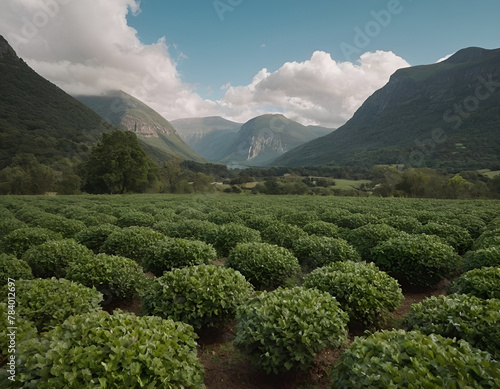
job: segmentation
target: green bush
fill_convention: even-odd
[[[0,239],[7,235],[13,231],[22,228],[26,228],[27,224],[24,222],[14,218],[6,218],[0,220]]]
[[[406,332],[402,330],[376,332],[368,336],[356,338],[351,346],[343,353],[338,361],[334,366],[331,377],[333,384],[332,388],[356,389],[361,388],[390,389],[407,388],[412,389],[429,388],[495,388],[500,386],[500,363],[491,359],[490,355],[472,347],[468,343],[435,335],[426,336],[417,331]]]
[[[102,299],[102,294],[95,290],[65,279],[53,279],[16,280],[16,316],[32,322],[39,332],[46,331],[61,323],[69,316],[96,311],[100,309],[99,303]],[[3,302],[7,302],[7,293],[4,293]]]
[[[82,221],[76,220],[71,220],[61,216],[51,214],[47,214],[36,218],[28,224],[33,227],[46,228],[50,230],[61,234],[65,238],[71,238],[77,233],[87,227]]]
[[[486,223],[479,217],[473,215],[463,214],[458,214],[454,216],[454,218],[449,220],[448,223],[453,225],[457,225],[464,228],[468,231],[470,235],[473,239],[477,239],[486,228]]]
[[[416,229],[416,233],[420,234],[435,235],[441,237],[445,242],[451,246],[461,255],[465,253],[473,244],[473,240],[467,230],[461,227],[455,225],[445,224],[431,223],[426,224]]]
[[[268,373],[279,373],[296,369],[307,370],[312,364],[316,354],[327,347],[333,347],[337,348],[343,345],[347,339],[347,314],[341,310],[337,301],[328,294],[317,290],[297,287],[290,289],[279,288],[271,292],[263,292],[245,303],[238,308],[237,315],[236,336],[234,342],[235,346],[250,359],[251,363],[261,368]]]
[[[264,287],[284,285],[285,281],[294,276],[301,270],[298,260],[293,255],[290,251],[282,247],[265,243],[254,242],[239,244],[231,251],[224,265],[239,271],[253,285],[258,288]]]
[[[302,228],[307,234],[312,235],[324,236],[329,237],[334,237],[332,238],[338,237],[339,231],[339,227],[334,224],[322,221],[316,221],[307,224]]]
[[[463,339],[475,347],[479,348],[492,354],[496,360],[500,357],[500,305],[500,300],[496,299],[485,300],[474,296],[466,295],[450,295],[427,298],[420,303],[412,305],[409,312],[403,321],[403,325],[426,334],[437,334],[451,338]]]
[[[274,244],[288,249],[292,249],[294,242],[298,239],[303,238],[309,236],[302,229],[296,226],[279,222],[276,222],[263,230],[261,234],[263,238],[264,242]]]
[[[15,317],[15,344],[11,343],[10,331],[6,328],[11,327],[8,316],[13,314],[10,308],[6,303],[1,302],[0,305],[0,323],[3,323],[0,326],[0,354],[7,356],[9,354],[9,345],[15,346],[18,342],[27,340],[37,335],[37,331],[32,322],[21,317]],[[18,308],[14,307],[14,312]]]
[[[222,225],[230,223],[234,223],[241,224],[243,220],[233,213],[222,211],[213,211],[208,214],[207,220],[218,225]]]
[[[61,235],[45,228],[21,228],[13,231],[3,238],[0,245],[5,253],[9,254],[13,254],[20,258],[30,247],[39,245],[51,240],[58,240],[63,239]]]
[[[31,248],[25,252],[22,258],[29,264],[35,277],[42,278],[47,278],[54,277],[61,278],[65,277],[67,266],[73,261],[87,261],[91,260],[94,254],[91,250],[72,239],[59,240],[49,241],[37,246]]]
[[[411,216],[389,216],[380,220],[380,224],[381,223],[388,225],[397,229],[397,230],[411,234],[419,227],[422,225],[417,219]]]
[[[342,239],[341,239],[312,235],[297,239],[293,245],[293,251],[301,264],[309,268],[321,267],[334,262],[350,260],[355,261],[361,261],[361,256],[348,242]]]
[[[404,297],[397,281],[384,272],[380,271],[373,263],[345,261],[347,262],[337,262],[315,270],[304,277],[304,287],[317,289],[330,294],[337,299],[342,309],[348,313],[350,320],[359,321],[366,325],[374,325],[382,323],[388,314],[398,308]]]
[[[214,245],[219,255],[223,257],[227,257],[230,251],[240,243],[261,242],[261,234],[257,231],[239,224],[229,223],[224,225],[219,228]]]
[[[244,219],[244,225],[248,227],[256,230],[262,232],[267,228],[277,223],[276,219],[268,215],[251,215]]]
[[[298,212],[290,212],[282,216],[281,222],[294,225],[299,227],[303,227],[307,224],[318,221],[318,217],[315,212],[305,211]]]
[[[138,295],[146,286],[147,279],[142,269],[135,261],[123,257],[104,254],[99,254],[89,259],[72,261],[67,268],[66,278],[88,287],[94,287],[103,294],[104,298],[103,304],[108,304],[116,299],[120,300],[134,297]]]
[[[168,236],[173,237],[196,240],[202,241],[206,243],[213,244],[216,242],[217,235],[219,230],[219,226],[217,224],[206,221],[198,220],[185,220],[171,226],[171,230]]]
[[[197,329],[216,326],[222,324],[234,316],[237,307],[247,299],[252,292],[253,288],[239,272],[228,268],[210,265],[202,265],[194,267],[187,267],[167,272],[161,277],[155,279],[146,294],[142,297],[143,311],[146,315],[153,315],[185,322]]]
[[[114,232],[121,230],[119,227],[111,224],[100,224],[102,225],[91,226],[84,229],[75,235],[74,238],[77,242],[84,245],[95,253],[99,252],[101,247],[109,236]]]
[[[399,281],[413,285],[424,286],[432,286],[437,284],[443,279],[452,275],[460,269],[462,265],[462,258],[456,253],[452,247],[442,242],[440,237],[429,235],[407,235],[389,239],[381,243],[371,250],[371,257],[380,269],[387,272]]]
[[[346,239],[360,254],[363,259],[370,261],[371,259],[370,252],[371,254],[371,249],[380,243],[394,237],[400,236],[402,233],[394,228],[385,224],[368,224],[349,231],[346,235]]]
[[[101,251],[107,254],[126,257],[134,260],[140,264],[150,248],[155,243],[167,239],[164,235],[148,227],[131,226],[111,233],[101,247]]]
[[[457,279],[448,285],[448,293],[465,294],[472,295],[480,298],[487,299],[495,298],[500,300],[500,267],[484,267],[482,268],[469,271],[463,274]]]
[[[206,264],[209,264],[217,259],[217,254],[215,249],[210,245],[204,242],[184,239],[180,238],[172,238],[167,240],[158,242],[152,245],[146,254],[143,261],[143,266],[146,271],[150,271],[156,276],[161,276],[165,271],[169,271],[176,268]]]
[[[2,253],[0,256],[0,286],[7,285],[7,279],[10,278],[15,280],[22,279],[33,279],[32,269],[31,268],[26,261],[17,259],[14,255],[6,254]]]
[[[105,312],[101,312],[71,317],[41,338],[37,338],[21,343],[18,358],[19,364],[16,378],[23,388],[51,389],[56,388],[137,388],[141,387],[154,388],[203,388],[204,369],[197,357],[195,336],[191,326],[155,317],[139,317],[133,314],[116,311],[111,315]]]
[[[377,216],[367,213],[354,213],[343,217],[338,220],[337,225],[344,228],[353,229],[358,228],[364,225],[371,223],[377,223],[381,220]]]
[[[468,251],[464,256],[464,263],[463,267],[465,271],[483,267],[500,266],[500,246],[492,246],[482,249],[478,249],[474,251]]]
[[[130,211],[120,215],[116,223],[116,224],[122,228],[127,227],[135,226],[144,227],[151,227],[155,222],[155,218],[151,214],[143,212],[137,211]]]
[[[497,229],[488,230],[482,233],[475,241],[472,246],[472,250],[486,249],[493,246],[500,246],[500,228],[495,228]]]

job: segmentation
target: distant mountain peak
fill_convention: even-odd
[[[486,55],[493,51],[478,47],[469,47],[460,50],[453,55],[444,62],[455,64],[475,62],[479,61],[485,58]]]
[[[18,58],[18,57],[15,51],[9,44],[5,38],[1,35],[0,36],[0,58],[5,57]]]

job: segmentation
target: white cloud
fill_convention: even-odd
[[[194,117],[218,115],[242,122],[263,113],[280,112],[300,122],[336,127],[348,120],[365,99],[387,82],[391,74],[399,68],[409,66],[407,62],[393,53],[380,51],[362,54],[359,63],[335,62],[328,53],[316,51],[308,61],[285,63],[278,71],[271,72],[264,68],[257,73],[249,85],[233,86],[229,82],[220,89],[226,90],[225,96],[217,101],[203,99],[195,91],[195,86],[183,82],[176,62],[190,60],[172,44],[177,61],[172,58],[169,45],[164,38],[151,45],[144,45],[138,37],[137,31],[128,25],[126,17],[129,12],[140,13],[140,0],[93,0],[90,6],[88,1],[76,0],[0,0],[0,30],[22,58],[39,73],[71,94],[96,94],[113,89],[120,89],[142,100],[170,120],[182,117]]]
[[[270,73],[267,69],[263,69],[253,78],[252,83],[246,86],[230,87],[223,98],[219,102],[227,112],[243,118],[253,112],[263,113],[268,106],[279,108],[287,116],[306,124],[316,124],[337,127],[345,123],[369,96],[388,82],[389,78],[397,69],[409,66],[407,62],[393,53],[380,51],[373,53],[366,53],[361,56],[358,64],[334,61],[328,53],[320,51],[316,51],[309,60],[302,62],[292,62],[286,63],[277,71]]]

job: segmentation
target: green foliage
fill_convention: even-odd
[[[20,257],[31,247],[39,245],[51,240],[57,240],[62,239],[61,235],[45,228],[30,228],[21,228],[13,231],[4,237],[1,242],[1,246],[4,252],[9,254],[13,254]]]
[[[349,348],[341,356],[339,360],[334,366],[332,373],[333,388],[355,389],[360,388],[389,389],[407,388],[411,389],[428,388],[494,388],[500,386],[500,363],[491,359],[490,355],[472,347],[468,343],[447,338],[437,335],[425,335],[417,331],[406,332],[402,330],[376,332],[368,336],[357,337]]]
[[[302,227],[310,223],[314,222],[318,220],[318,216],[314,212],[306,211],[299,212],[291,212],[286,214],[281,218],[281,222],[298,226],[298,227]]]
[[[370,253],[372,248],[378,244],[391,238],[401,235],[401,233],[393,227],[383,224],[372,224],[370,223],[347,232],[346,239],[360,254],[363,259],[367,260],[371,260]]]
[[[239,244],[231,251],[224,265],[239,271],[253,285],[258,288],[283,285],[290,278],[296,275],[300,270],[300,266],[298,261],[289,250],[278,246],[265,243],[254,242]]]
[[[66,275],[66,269],[70,262],[75,261],[88,261],[92,259],[93,253],[91,250],[72,239],[60,240],[49,241],[37,246],[31,248],[25,252],[22,258],[29,264],[35,277],[44,278],[56,277],[61,278]]]
[[[77,242],[84,245],[95,253],[97,253],[100,251],[101,247],[107,239],[112,233],[120,230],[119,227],[114,225],[105,223],[99,225],[87,227],[75,235],[74,238]]]
[[[78,220],[71,220],[61,216],[57,215],[50,214],[46,214],[35,218],[29,224],[30,226],[37,227],[46,228],[52,231],[59,233],[66,238],[70,238],[83,229],[87,226],[82,222]]]
[[[12,217],[8,217],[10,218],[2,218],[0,221],[0,239],[7,235],[14,230],[27,227],[26,223],[22,221]]]
[[[279,288],[271,292],[262,292],[238,308],[237,316],[236,336],[234,342],[235,346],[250,359],[251,363],[261,368],[268,373],[278,373],[297,369],[306,370],[312,365],[315,355],[326,347],[332,347],[337,348],[343,345],[347,339],[347,331],[346,326],[348,319],[347,313],[341,310],[336,300],[326,293],[317,290],[297,287],[290,289]]]
[[[381,270],[385,271],[398,280],[412,285],[425,286],[431,286],[435,285],[445,278],[452,275],[462,267],[462,260],[451,246],[444,244],[440,237],[429,235],[407,235],[389,239],[379,244],[371,252],[371,256],[373,260]]]
[[[267,228],[277,223],[277,220],[269,215],[250,215],[244,219],[244,225],[248,227],[256,230],[262,232]]]
[[[142,192],[149,187],[152,181],[156,178],[154,163],[142,148],[138,141],[135,133],[128,131],[124,132],[116,129],[112,134],[102,133],[102,141],[92,148],[88,161],[82,164],[81,168],[85,183],[84,189],[91,193],[109,193]]]
[[[447,243],[451,246],[461,255],[465,253],[473,244],[473,240],[467,230],[461,227],[455,225],[434,223],[431,222],[422,226],[418,228],[415,232],[420,234],[435,235],[440,237]]]
[[[151,227],[155,222],[155,218],[151,214],[143,212],[137,211],[130,211],[121,215],[118,219],[116,224],[121,227],[139,226],[144,227]]]
[[[355,229],[370,223],[380,223],[379,218],[369,213],[353,213],[346,216],[340,218],[336,224],[339,226],[344,228]]]
[[[410,234],[414,233],[415,230],[422,225],[419,220],[414,217],[410,216],[400,216],[394,215],[396,216],[391,216],[381,219],[380,222],[381,223],[391,226],[399,230]]]
[[[0,285],[2,286],[7,284],[7,279],[10,278],[15,280],[22,279],[33,279],[32,269],[31,268],[26,261],[18,259],[13,255],[2,253],[0,255]]]
[[[330,294],[337,299],[342,309],[348,313],[350,320],[359,321],[366,325],[377,325],[384,321],[388,313],[398,308],[404,297],[397,281],[385,273],[381,271],[372,263],[347,261],[333,263],[324,267],[316,269],[304,277],[304,287],[317,289]]]
[[[169,271],[176,268],[206,264],[209,264],[217,259],[217,254],[212,245],[199,241],[188,240],[180,238],[170,238],[167,240],[157,242],[151,246],[145,256],[142,264],[146,271],[150,271],[156,276],[161,276],[165,271]]]
[[[3,323],[0,326],[0,354],[4,355],[8,355],[8,348],[11,339],[7,334],[11,332],[7,328],[12,326],[8,322],[8,316],[11,315],[15,317],[11,311],[9,314],[9,307],[6,303],[0,302],[0,323]],[[16,327],[15,332],[16,336],[16,340],[21,340],[25,341],[37,335],[37,331],[32,322],[21,317],[16,317],[15,324]],[[1,378],[1,372],[0,375]]]
[[[95,290],[65,279],[51,279],[20,280],[16,281],[16,305],[17,303],[16,316],[32,322],[39,332],[46,331],[61,323],[70,316],[80,314],[96,311],[100,309],[99,304],[102,299],[102,294]],[[4,293],[3,303],[7,301],[7,293]]]
[[[295,241],[300,238],[307,237],[307,233],[305,233],[301,228],[292,225],[279,222],[277,222],[264,229],[261,234],[263,238],[264,242],[274,244],[288,249],[292,249]]]
[[[208,214],[207,220],[218,225],[228,224],[229,223],[236,223],[241,224],[241,220],[238,216],[233,213],[222,211],[213,211]]]
[[[24,388],[50,389],[57,388],[136,388],[140,387],[155,388],[202,388],[204,371],[203,367],[197,358],[195,335],[192,328],[185,324],[162,319],[157,317],[140,317],[117,310],[111,315],[105,312],[99,312],[71,317],[39,339],[34,339],[21,343],[19,354],[18,379]]]
[[[472,250],[486,249],[492,246],[500,246],[500,228],[496,228],[494,229],[490,229],[481,234],[477,240],[473,243]]]
[[[403,325],[426,334],[438,334],[450,338],[462,339],[468,342],[473,346],[488,352],[496,359],[500,358],[500,324],[500,299],[485,300],[474,296],[466,295],[453,295],[445,296],[441,295],[437,297],[432,296],[417,304],[412,305],[409,312],[403,321]]]
[[[302,264],[310,268],[320,267],[334,262],[350,260],[355,261],[360,261],[362,256],[346,241],[341,239],[312,235],[297,239],[293,244],[293,251],[300,262]]]
[[[104,295],[104,305],[116,299],[123,299],[132,298],[140,293],[146,286],[147,279],[143,272],[141,267],[134,261],[130,259],[122,257],[104,254],[99,254],[88,259],[81,259],[71,262],[67,268],[66,278],[88,287],[94,287]]]
[[[171,226],[170,232],[167,236],[203,241],[207,243],[214,244],[216,240],[219,229],[219,226],[214,223],[208,221],[196,220],[185,220]]]
[[[261,234],[257,231],[239,224],[233,223],[229,223],[224,225],[220,226],[215,240],[214,245],[219,255],[223,257],[227,257],[230,251],[240,243],[261,242]]]
[[[146,294],[142,297],[143,311],[146,315],[153,315],[185,322],[191,325],[196,329],[221,325],[234,316],[238,306],[248,299],[253,290],[251,286],[239,272],[229,268],[210,265],[202,265],[194,267],[187,267],[167,272],[161,277],[155,279]]]
[[[472,251],[468,251],[464,256],[464,263],[463,267],[466,271],[474,269],[483,267],[500,266],[500,246],[492,246],[487,248],[479,249]]]
[[[448,293],[465,294],[471,295],[485,299],[491,299],[493,298],[500,299],[500,267],[483,267],[483,268],[471,270],[463,274],[457,279],[448,285]]]
[[[140,264],[150,248],[153,244],[166,239],[164,235],[150,228],[142,227],[132,226],[111,233],[101,247],[101,251],[107,254],[116,255],[126,257],[134,260]]]
[[[302,227],[303,231],[310,235],[316,235],[320,236],[333,237],[333,238],[338,237],[339,231],[339,227],[335,224],[322,221],[316,221],[307,224]]]

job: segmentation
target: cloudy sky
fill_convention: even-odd
[[[263,113],[279,112],[302,123],[336,127],[348,120],[365,99],[387,82],[391,74],[399,68],[435,62],[464,47],[477,46],[491,49],[500,47],[500,2],[493,0],[466,1],[462,0],[352,0],[133,0],[0,0],[0,32],[30,66],[70,94],[99,94],[107,90],[120,89],[140,99],[169,119],[218,115],[241,122]]]

